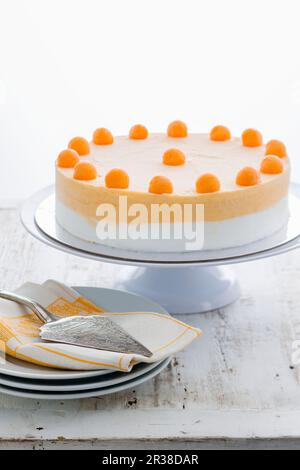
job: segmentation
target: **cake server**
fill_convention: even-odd
[[[0,290],[0,298],[12,301],[24,305],[30,309],[44,324],[40,329],[40,336],[43,340],[108,351],[141,355],[149,358],[154,354],[130,335],[121,327],[110,319],[99,315],[77,316],[62,318],[56,316],[48,311],[38,303],[33,300],[18,294]]]

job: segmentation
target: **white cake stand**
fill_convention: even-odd
[[[25,202],[21,210],[21,219],[24,226],[34,237],[52,247],[68,253],[86,258],[119,265],[136,266],[134,270],[130,269],[123,271],[116,269],[115,283],[112,287],[136,293],[149,298],[160,304],[168,311],[173,314],[205,312],[228,305],[238,299],[240,294],[240,287],[233,269],[228,265],[256,260],[281,254],[300,247],[300,201],[295,195],[291,196],[290,206],[291,210],[291,216],[287,227],[271,238],[243,247],[217,251],[156,254],[127,251],[82,241],[72,236],[57,225],[55,218],[55,209],[54,189],[52,185],[35,194]],[[300,187],[293,184],[293,194],[300,194]]]

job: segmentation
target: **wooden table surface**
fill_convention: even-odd
[[[300,251],[273,258],[235,266],[242,288],[242,298],[232,306],[205,314],[181,315],[180,319],[204,330],[204,337],[174,359],[168,368],[153,380],[135,389],[105,397],[62,402],[21,399],[0,395],[0,449],[19,448],[31,449],[68,448],[113,449],[189,449],[212,448],[300,448],[300,401],[299,368],[292,364],[292,343],[300,337]],[[0,213],[0,268],[2,288],[14,289],[26,281],[42,282],[49,278],[55,278],[68,284],[111,287],[114,279],[120,269],[135,269],[102,264],[64,254],[46,246],[30,237],[20,225],[17,212],[12,209],[2,209]]]

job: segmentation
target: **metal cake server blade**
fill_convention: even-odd
[[[58,317],[49,312],[39,304],[33,300],[18,294],[0,290],[0,298],[17,302],[30,308],[32,311],[44,324],[40,329],[40,336],[43,340],[102,350],[116,352],[141,355],[147,357],[152,357],[153,353],[125,331],[125,330],[109,318],[96,315],[82,316],[77,316],[65,318]]]
[[[52,341],[114,352],[129,353],[142,355],[147,357],[151,357],[152,353],[115,323],[108,318],[95,315],[89,316],[71,317],[48,323],[41,327],[41,331],[40,335],[43,340]]]

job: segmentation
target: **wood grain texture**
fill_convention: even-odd
[[[292,341],[300,337],[300,250],[278,257],[235,266],[242,286],[242,297],[235,305],[206,314],[179,316],[183,320],[204,330],[204,337],[174,359],[170,365],[160,376],[136,389],[100,398],[59,402],[27,400],[0,395],[0,448],[136,448],[230,448],[273,447],[295,448],[300,445],[300,402],[299,369],[291,364]],[[110,287],[122,270],[135,269],[110,265],[71,256],[54,250],[33,239],[22,228],[15,209],[0,210],[0,268],[1,288],[12,289],[26,281],[41,282],[53,277],[70,285],[84,285]]]

